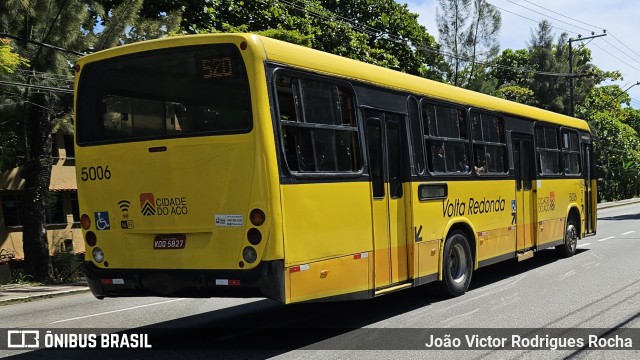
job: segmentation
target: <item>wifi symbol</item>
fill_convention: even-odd
[[[120,208],[123,212],[128,212],[130,206],[130,202],[126,200],[121,200],[123,201],[119,201],[118,204]]]

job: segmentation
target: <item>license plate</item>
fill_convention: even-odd
[[[181,234],[171,234],[169,235],[157,235],[154,240],[153,245],[154,249],[184,249],[186,242],[186,236]]]

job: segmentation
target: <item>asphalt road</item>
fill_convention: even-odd
[[[570,357],[593,359],[609,358],[640,359],[640,351],[634,350],[539,350],[523,349],[501,350],[428,350],[423,347],[431,333],[442,338],[448,333],[452,337],[477,334],[498,336],[519,333],[543,336],[550,331],[575,336],[571,329],[580,329],[597,335],[623,333],[625,328],[640,328],[640,203],[599,211],[598,235],[579,241],[577,255],[568,259],[559,259],[552,250],[539,251],[533,258],[519,263],[507,262],[480,269],[474,273],[470,290],[463,296],[447,300],[434,294],[434,287],[429,285],[365,301],[280,306],[273,301],[260,299],[190,299],[134,298],[97,300],[87,293],[1,307],[0,322],[2,328],[75,329],[99,329],[103,332],[127,330],[134,333],[151,333],[155,348],[127,352],[87,350],[34,351],[28,352],[0,351],[0,356],[15,355],[19,358],[242,358],[353,358],[360,359],[469,358],[496,359],[535,358],[548,359]]]

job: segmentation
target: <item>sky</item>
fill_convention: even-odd
[[[631,105],[636,108],[640,108],[640,86],[631,86],[640,80],[640,1],[634,0],[488,0],[488,2],[497,7],[501,14],[502,22],[499,38],[501,51],[508,48],[515,49],[525,49],[531,37],[531,30],[536,28],[541,20],[546,19],[551,22],[556,38],[563,32],[567,32],[570,38],[587,37],[593,32],[597,35],[606,30],[607,36],[585,41],[592,52],[592,64],[603,70],[620,70],[623,75],[623,80],[602,84],[618,84],[623,90],[631,87],[628,92],[632,99]],[[436,20],[437,0],[395,0],[399,3],[406,3],[411,12],[419,14],[419,21],[431,35],[438,39]],[[574,46],[578,46],[579,42],[573,42]]]

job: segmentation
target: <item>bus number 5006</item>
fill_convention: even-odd
[[[108,165],[104,167],[100,166],[82,167],[81,172],[81,180],[83,181],[108,180],[111,178],[111,173]]]

